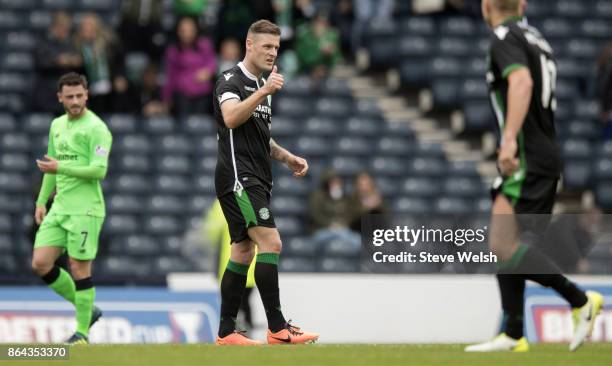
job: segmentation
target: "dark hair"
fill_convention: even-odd
[[[85,76],[74,72],[69,72],[69,73],[62,75],[59,79],[57,84],[58,92],[61,92],[64,86],[72,86],[83,85],[84,89],[88,89],[88,84],[87,80]]]
[[[270,34],[274,35],[279,36],[281,35],[281,31],[280,27],[273,23],[267,20],[258,20],[249,27],[248,34]]]

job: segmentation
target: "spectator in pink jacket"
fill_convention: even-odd
[[[196,23],[192,18],[184,17],[177,22],[177,43],[169,46],[166,50],[165,57],[165,72],[166,82],[163,89],[163,101],[170,105],[173,113],[180,118],[193,114],[212,113],[212,94],[217,63],[215,52],[212,43],[209,38],[200,35]]]

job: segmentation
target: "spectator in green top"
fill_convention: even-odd
[[[300,71],[310,73],[314,78],[319,79],[326,76],[330,69],[334,67],[341,57],[338,32],[334,28],[330,26],[327,14],[320,13],[311,21],[299,27],[297,34],[296,45],[296,49],[300,67]]]
[[[199,18],[204,12],[208,3],[208,0],[173,0],[173,9],[175,14],[180,17],[187,16],[195,18]]]

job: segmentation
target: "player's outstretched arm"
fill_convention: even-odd
[[[273,159],[281,162],[286,164],[290,170],[294,173],[294,176],[299,178],[305,176],[309,168],[308,164],[306,160],[291,153],[287,150],[279,145],[272,139],[270,139],[270,154]]]
[[[239,101],[236,99],[229,99],[223,102],[220,106],[224,121],[226,126],[231,129],[237,128],[247,121],[259,105],[268,95],[272,95],[283,87],[284,79],[282,75],[277,73],[277,69],[275,65],[274,68],[267,80],[264,86],[256,91],[243,101]]]
[[[50,156],[45,155],[45,160],[37,160],[37,164],[40,170],[45,173],[45,177],[54,174],[60,174],[83,179],[101,180],[105,178],[107,171],[107,165],[95,165],[68,167],[61,165],[57,160]]]
[[[508,107],[506,118],[506,125],[503,132],[501,148],[498,157],[498,165],[503,175],[510,175],[516,171],[519,167],[519,161],[516,156],[517,150],[517,137],[522,127],[528,112],[532,97],[533,82],[529,69],[522,67],[511,73],[508,77],[508,84],[509,84],[507,101]]]
[[[36,203],[36,207],[34,216],[37,224],[40,225],[46,215],[46,205],[51,195],[55,188],[56,184],[56,176],[53,174],[44,174],[44,175],[41,187]]]

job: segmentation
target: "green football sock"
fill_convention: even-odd
[[[75,281],[76,289],[75,300],[77,327],[77,332],[85,336],[88,336],[95,296],[96,292],[90,277],[82,280]]]
[[[50,272],[50,273],[43,277],[43,279],[51,289],[52,289],[59,295],[71,303],[75,305],[75,284],[70,274],[63,269],[59,267],[54,267]]]

